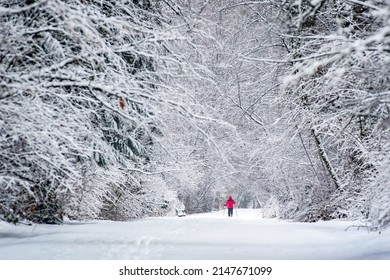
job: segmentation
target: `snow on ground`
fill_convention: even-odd
[[[190,215],[186,217],[168,217],[150,218],[129,222],[96,221],[84,222],[67,222],[62,225],[39,225],[33,226],[13,225],[0,222],[0,259],[6,260],[29,259],[46,260],[65,260],[130,259],[151,260],[156,259],[179,260],[200,259],[198,260],[251,259],[285,260],[298,259],[302,260],[313,259],[319,260],[328,259],[390,259],[390,231],[385,231],[380,234],[356,228],[345,229],[353,223],[345,221],[334,221],[311,223],[300,223],[276,220],[262,219],[257,210],[239,209],[237,217],[229,218],[223,211],[204,214]]]

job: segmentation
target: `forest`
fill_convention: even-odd
[[[122,221],[149,216],[165,216],[184,206],[188,214],[221,210],[227,197],[232,194],[241,208],[260,208],[264,217],[307,222],[336,219],[361,220],[371,230],[385,229],[390,222],[390,0],[48,0],[0,0],[0,220],[12,223],[61,223],[65,217],[74,220],[96,219]]]

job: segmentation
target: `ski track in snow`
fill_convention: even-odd
[[[13,226],[0,221],[0,259],[6,260],[25,259],[49,260],[54,259],[62,260],[133,259],[149,260],[156,259],[180,260],[199,259],[203,260],[224,259],[301,259],[390,259],[390,231],[385,231],[380,234],[362,229],[352,228],[346,231],[344,230],[354,223],[346,221],[334,221],[311,223],[300,223],[260,218],[259,211],[247,209],[238,209],[238,216],[231,218],[224,216],[222,211],[204,214],[190,215],[186,217],[168,217],[150,218],[129,222],[96,221],[84,222],[66,222],[62,225]]]

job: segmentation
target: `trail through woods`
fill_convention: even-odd
[[[145,260],[160,259],[172,260],[177,259],[293,259],[390,259],[390,231],[385,231],[380,234],[356,228],[345,229],[354,223],[346,221],[335,221],[311,223],[301,223],[282,221],[275,219],[262,219],[258,210],[238,209],[233,218],[228,218],[223,211],[204,214],[189,215],[185,217],[170,217],[150,218],[129,222],[98,221],[82,222],[67,222],[62,225],[15,226],[0,221],[0,259],[141,259]]]

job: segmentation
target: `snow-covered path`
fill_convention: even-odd
[[[0,259],[61,259],[143,259],[147,260],[158,259],[177,260],[200,259],[204,260],[217,259],[369,259],[390,259],[390,231],[386,231],[381,234],[354,229],[344,230],[352,223],[343,221],[320,222],[310,224],[261,219],[255,210],[239,209],[238,217],[228,218],[219,212],[181,217],[149,218],[132,222],[112,222],[108,221],[72,222],[61,225],[14,226],[0,222]]]

